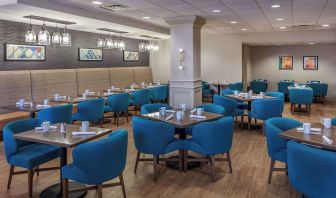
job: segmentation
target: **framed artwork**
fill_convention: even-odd
[[[6,42],[4,53],[5,51],[5,56],[4,56],[6,61],[45,61],[46,59],[46,50],[45,46],[39,45],[31,45],[11,44],[7,44]]]
[[[102,61],[103,59],[103,51],[100,49],[81,48],[79,48],[79,61]]]
[[[279,69],[282,70],[292,70],[293,68],[293,56],[279,56]]]
[[[306,70],[318,70],[318,56],[303,56],[303,69]]]
[[[128,51],[124,50],[123,53],[123,60],[126,61],[139,61],[139,52],[137,51]]]

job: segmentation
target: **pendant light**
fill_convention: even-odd
[[[64,33],[62,33],[61,40],[61,41],[60,45],[63,46],[71,46],[71,36],[67,31],[66,24],[64,28]]]
[[[52,41],[51,42],[55,44],[60,44],[61,42],[61,34],[60,34],[57,26],[57,22],[56,25],[56,32],[53,33],[52,37]]]
[[[97,46],[98,48],[102,48],[106,45],[103,44],[105,43],[103,38],[102,38],[100,34],[97,41]]]
[[[121,36],[120,34],[120,36],[117,43],[117,49],[120,50],[125,50],[125,42]]]
[[[110,36],[109,34],[108,34],[104,42],[104,45],[105,49],[113,49],[113,44],[114,46],[113,41]]]
[[[30,18],[30,22],[28,30],[25,34],[25,42],[32,43],[36,42],[36,35],[34,31],[32,30],[31,17]]]
[[[50,45],[50,33],[46,30],[46,26],[44,21],[42,27],[42,28],[38,35],[38,44],[41,45]]]
[[[147,43],[143,40],[139,43],[138,48],[139,46],[139,52],[146,52],[147,49],[146,48]]]

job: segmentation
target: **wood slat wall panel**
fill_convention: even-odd
[[[148,83],[152,83],[153,81],[152,71],[150,67],[133,67],[133,71],[134,81],[137,85],[138,84],[142,82]]]
[[[91,91],[95,91],[95,92],[104,90],[110,87],[110,83],[109,70],[108,68],[92,68],[88,69],[76,69],[77,72],[78,94],[82,94],[87,88]]]
[[[110,85],[112,86],[116,86],[122,88],[126,86],[130,86],[134,81],[133,73],[133,69],[130,67],[126,68],[118,67],[116,68],[111,68],[109,69],[110,81]]]

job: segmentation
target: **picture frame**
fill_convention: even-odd
[[[293,56],[279,56],[279,70],[293,70]]]
[[[46,47],[43,45],[37,45],[17,44],[13,44],[5,43],[4,46],[4,57],[5,61],[46,61]]]
[[[78,48],[78,60],[81,61],[103,61],[103,51],[102,49],[92,48]]]
[[[303,69],[306,70],[318,70],[318,56],[303,56]]]
[[[130,62],[135,62],[139,61],[139,52],[137,51],[130,51],[124,50],[123,53],[123,61]]]

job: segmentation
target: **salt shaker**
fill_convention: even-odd
[[[64,133],[66,131],[66,127],[65,123],[61,123],[60,130],[61,133]]]

